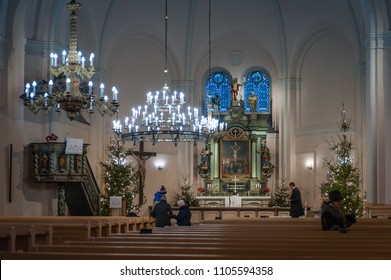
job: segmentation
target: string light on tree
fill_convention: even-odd
[[[347,118],[344,106],[344,104],[342,104],[341,120],[338,122],[338,126],[341,132],[341,133],[337,135],[337,140],[333,139],[329,144],[329,149],[332,153],[331,159],[325,159],[325,163],[328,169],[327,180],[321,189],[322,195],[326,197],[330,190],[339,190],[344,198],[344,201],[342,205],[343,210],[346,215],[353,214],[358,217],[363,215],[364,211],[364,203],[365,195],[361,188],[360,170],[358,168],[354,163],[352,156],[352,152],[354,148],[353,142],[349,136],[348,133],[351,128],[351,119]]]

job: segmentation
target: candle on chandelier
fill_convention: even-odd
[[[54,53],[50,53],[50,65],[53,66],[54,66]]]
[[[81,59],[82,64],[82,68],[85,68],[85,59],[84,55]]]
[[[36,88],[37,84],[36,81],[33,81],[32,85],[33,87],[33,93],[35,96],[36,92]]]
[[[25,89],[26,97],[29,97],[30,88],[30,84],[28,82],[26,85],[26,91]]]
[[[184,103],[184,95],[181,91],[180,93],[180,102],[183,103]]]
[[[89,87],[89,93],[91,96],[92,92],[92,89],[93,85],[92,81],[89,81],[88,85]]]
[[[112,87],[113,98],[113,102],[115,102],[116,103],[118,99],[118,89],[117,91],[116,87]]]
[[[48,93],[45,93],[44,96],[45,101],[44,106],[47,107],[48,105],[47,99],[48,97]]]
[[[69,77],[66,79],[66,92],[69,93],[70,91],[70,83],[71,81]]]
[[[51,79],[49,82],[49,95],[53,94],[52,93],[53,82]]]
[[[78,62],[80,65],[82,55],[81,51],[79,51],[78,54]]]
[[[104,87],[105,87],[103,83],[101,83],[100,86],[100,98],[103,99],[104,97]]]
[[[93,97],[91,97],[90,100],[90,111],[92,114],[93,110]]]
[[[93,67],[93,65],[94,53],[91,53],[90,56],[89,60],[90,62],[90,67]]]
[[[62,64],[65,65],[66,61],[66,57],[67,53],[64,49],[63,51],[62,54]]]
[[[58,56],[55,52],[54,57],[54,67],[57,67],[57,62]]]

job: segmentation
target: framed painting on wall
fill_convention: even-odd
[[[221,179],[232,179],[237,178],[238,180],[249,179],[250,175],[250,145],[249,140],[221,140],[220,145],[220,169]]]

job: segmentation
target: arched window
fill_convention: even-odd
[[[230,87],[231,81],[230,77],[222,71],[218,71],[211,74],[209,78],[206,82],[206,86],[205,91],[206,95],[205,102],[205,108],[208,108],[208,102],[216,99],[216,93],[218,93],[220,99],[219,104],[219,112],[227,112],[227,108],[230,107],[231,101]]]
[[[253,71],[246,75],[244,86],[245,111],[246,112],[250,112],[250,108],[248,102],[248,97],[254,92],[257,97],[258,97],[258,101],[257,105],[256,112],[261,112],[266,113],[270,112],[270,97],[269,99],[270,91],[270,79],[268,75],[261,71],[257,70]]]

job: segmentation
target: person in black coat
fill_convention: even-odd
[[[302,204],[301,195],[300,191],[296,186],[294,182],[291,182],[290,181],[289,186],[291,189],[292,190],[290,198],[290,216],[293,218],[299,218],[299,217],[304,215],[304,212]]]
[[[186,204],[184,200],[180,200],[177,202],[178,208],[179,206],[179,211],[176,217],[178,226],[191,226],[191,213],[189,205]]]
[[[171,226],[171,222],[170,220],[175,217],[173,214],[171,206],[167,202],[166,196],[163,194],[160,199],[160,202],[155,205],[151,212],[151,216],[155,218],[155,225],[156,227],[160,227]]]
[[[321,225],[323,230],[326,231],[334,230],[344,233],[346,232],[348,227],[349,227],[356,222],[355,215],[351,214],[346,216],[343,212],[341,206],[343,202],[343,196],[339,190],[331,190],[328,196],[329,200],[323,202],[321,209]]]

